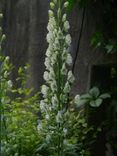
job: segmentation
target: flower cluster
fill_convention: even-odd
[[[58,149],[64,141],[64,137],[68,130],[65,126],[65,117],[66,112],[68,113],[67,109],[68,101],[68,95],[70,91],[71,87],[71,85],[74,81],[74,77],[71,70],[68,70],[68,68],[72,63],[72,57],[70,53],[71,37],[69,33],[68,33],[70,26],[68,21],[67,20],[66,8],[69,4],[66,0],[63,4],[61,1],[53,0],[50,3],[50,9],[48,12],[49,16],[49,20],[47,28],[48,32],[47,37],[48,47],[46,53],[45,63],[46,70],[44,73],[43,77],[45,81],[45,85],[42,85],[41,90],[41,91],[43,98],[40,102],[40,108],[44,121],[45,122],[39,121],[39,125],[38,127],[39,133],[42,133],[42,127],[43,129],[43,133],[47,134],[45,138],[48,138],[48,134],[50,139],[48,140],[52,140],[56,136],[56,132],[58,132],[57,137],[60,137],[59,133],[63,137],[55,140],[58,142],[53,145]],[[62,10],[60,9],[63,8]],[[41,127],[40,125],[41,122]]]

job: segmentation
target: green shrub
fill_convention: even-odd
[[[2,45],[4,38],[5,40],[5,35],[2,35],[2,29],[0,28],[1,32],[0,33],[0,81],[0,112],[1,121],[0,119],[1,125],[1,156],[35,156],[35,150],[40,141],[40,137],[37,131],[37,123],[38,103],[39,95],[38,93],[34,94],[32,89],[28,89],[26,86],[26,76],[27,66],[25,67],[19,67],[18,72],[17,83],[21,84],[19,86],[21,87],[16,88],[11,80],[11,75],[13,67],[8,56],[3,56],[2,53]]]

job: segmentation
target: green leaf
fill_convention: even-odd
[[[85,99],[79,99],[79,100],[76,105],[78,106],[76,107],[80,107],[87,103],[88,103],[89,100]]]
[[[101,94],[100,97],[100,98],[104,99],[109,98],[111,98],[111,95],[107,93],[103,93],[105,94]]]
[[[90,106],[95,107],[99,107],[102,103],[103,100],[100,98],[97,99],[90,102]]]
[[[83,94],[85,95],[81,95],[81,99],[91,99],[91,95],[89,94]]]
[[[97,87],[92,87],[94,88],[90,89],[89,93],[91,93],[89,94],[96,98],[99,96],[100,92],[98,88]]]

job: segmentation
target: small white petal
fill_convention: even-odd
[[[72,71],[69,71],[68,74],[68,81],[71,83],[73,83],[75,79],[73,74]]]
[[[64,14],[62,18],[62,22],[65,22],[67,17],[67,14]]]
[[[65,40],[67,45],[70,46],[71,42],[71,37],[69,33],[67,36],[66,34]]]
[[[45,85],[42,85],[42,87],[41,91],[44,96],[45,97],[46,97],[48,93],[49,87]]]
[[[70,53],[68,53],[67,56],[66,63],[69,65],[73,64],[72,63],[72,57]]]
[[[43,76],[44,80],[48,82],[50,80],[49,77],[49,73],[46,71],[45,71]]]
[[[53,11],[51,10],[48,11],[49,17],[53,17],[54,15]]]
[[[64,28],[66,32],[69,30],[70,26],[68,21],[65,21],[64,24]]]

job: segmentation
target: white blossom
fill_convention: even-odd
[[[49,17],[53,17],[54,15],[53,11],[51,10],[48,11]]]
[[[45,112],[46,110],[46,104],[43,99],[42,101],[41,99],[40,104],[40,108],[42,112]]]
[[[72,63],[72,57],[70,53],[67,54],[66,63],[69,65],[73,64]]]
[[[55,95],[52,97],[52,101],[51,99],[53,107],[57,107],[58,103],[58,99],[56,95]]]
[[[69,2],[67,0],[64,4],[64,6],[66,9],[69,5]]]
[[[47,28],[49,32],[54,30],[56,27],[56,21],[54,17],[51,17],[49,20]]]
[[[73,83],[75,79],[73,74],[72,71],[69,71],[68,74],[68,81],[71,83]]]
[[[64,24],[64,28],[66,32],[69,30],[70,26],[68,21],[65,21]]]
[[[55,4],[52,2],[50,2],[50,6],[53,10],[55,8]]]
[[[62,18],[62,22],[65,22],[66,20],[67,15],[65,13]]]
[[[49,57],[51,57],[52,53],[50,49],[48,48],[46,52],[46,56]]]
[[[51,66],[51,62],[49,58],[47,56],[44,63],[46,67],[46,69],[49,69]]]
[[[71,38],[70,34],[67,34],[65,38],[66,43],[69,47],[71,43]]]
[[[48,93],[49,87],[45,85],[42,85],[41,91],[44,96],[45,97],[46,97]]]
[[[50,80],[49,77],[49,73],[46,71],[45,71],[43,76],[44,80],[48,82]]]
[[[54,39],[54,35],[53,32],[50,31],[47,35],[47,37],[46,38],[48,43],[53,43]]]
[[[76,95],[74,99],[74,103],[76,104],[79,103],[80,97],[80,95]]]
[[[49,120],[50,119],[49,114],[46,114],[45,117],[45,119]]]
[[[5,61],[9,61],[10,59],[10,57],[8,56],[6,56]]]
[[[7,83],[9,88],[12,88],[13,84],[11,80],[8,80]]]

